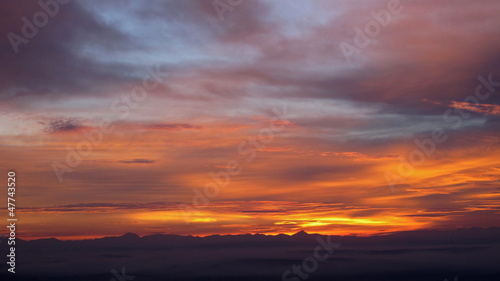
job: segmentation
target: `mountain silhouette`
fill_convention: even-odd
[[[243,234],[239,235],[214,235],[202,237],[167,234],[158,234],[142,236],[130,233],[115,237],[108,237],[86,240],[64,241],[52,238],[27,241],[20,239],[16,240],[16,257],[20,258],[15,281],[36,280],[78,281],[110,280],[114,277],[111,271],[120,272],[123,268],[138,281],[159,280],[281,280],[281,275],[293,266],[313,257],[317,248],[323,247],[320,241],[341,244],[325,260],[318,263],[318,271],[311,280],[443,280],[450,276],[457,276],[462,280],[500,280],[498,261],[500,250],[500,228],[472,228],[446,231],[412,231],[368,237],[346,236],[323,236],[319,234],[309,234],[302,230],[292,235]],[[6,274],[6,262],[0,265],[0,280],[11,280]],[[7,239],[2,237],[0,246],[6,251]]]
[[[303,230],[300,231],[292,235],[292,237],[302,237],[300,238],[308,237],[309,235],[308,233]]]

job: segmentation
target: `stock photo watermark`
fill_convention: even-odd
[[[486,149],[487,151],[492,152],[496,152],[500,147],[500,141],[496,141],[498,142],[495,142],[489,145]]]
[[[213,0],[212,4],[218,17],[220,22],[223,22],[225,18],[224,19],[224,14],[228,12],[232,12],[233,10],[244,2],[244,0]]]
[[[59,181],[62,182],[64,173],[71,172],[82,163],[84,158],[90,156],[94,148],[102,143],[105,135],[113,133],[115,128],[111,119],[104,118],[99,121],[98,128],[83,133],[85,138],[77,143],[75,147],[66,146],[67,152],[64,163],[57,161],[53,161],[51,166]],[[119,120],[123,121],[130,115],[131,109],[137,108],[140,103],[146,100],[150,91],[152,91],[158,87],[169,74],[168,72],[162,72],[159,65],[156,65],[155,68],[148,68],[148,74],[142,78],[142,85],[134,87],[129,93],[123,94],[112,102],[110,106],[110,110],[117,115]]]
[[[12,32],[8,33],[7,37],[15,53],[19,53],[19,46],[22,44],[28,44],[30,40],[34,38],[38,34],[40,29],[44,27],[49,23],[49,19],[55,17],[59,13],[60,9],[60,5],[68,4],[72,0],[39,0],[37,3],[40,9],[34,13],[29,20],[26,16],[21,18],[22,26],[19,34]]]
[[[240,163],[236,160],[231,160],[226,163],[225,171],[211,172],[208,174],[212,181],[206,184],[203,189],[197,188],[193,189],[194,195],[191,205],[185,204],[180,204],[179,209],[183,211],[184,219],[186,223],[190,223],[190,216],[193,214],[197,214],[197,210],[205,207],[210,203],[210,199],[213,199],[218,196],[221,190],[228,186],[231,180],[231,176],[239,175],[243,169]],[[239,155],[247,155],[245,161],[249,163],[253,161],[256,157],[258,149],[262,149],[264,148],[273,141],[275,133],[282,132],[290,122],[286,117],[286,107],[283,107],[282,113],[276,108],[272,109],[275,117],[271,118],[267,128],[260,129],[256,137],[249,136],[246,141],[242,141],[237,148]]]
[[[15,274],[16,264],[16,229],[17,225],[16,210],[16,201],[15,197],[16,193],[16,179],[17,179],[15,171],[9,171],[7,174],[7,209],[9,218],[7,218],[8,239],[7,244],[11,247],[7,249],[9,253],[7,256],[8,259],[7,264],[9,265],[8,272]]]
[[[110,281],[130,281],[135,279],[137,277],[133,275],[127,275],[126,272],[126,268],[124,267],[122,267],[121,271],[121,275],[114,269],[111,270],[112,275],[113,273],[114,278],[111,278]]]
[[[448,135],[445,129],[441,127],[438,127],[433,129],[428,137],[423,139],[415,139],[414,141],[416,148],[411,151],[406,157],[399,157],[400,162],[396,173],[388,171],[384,174],[386,180],[392,191],[394,191],[394,186],[403,182],[414,174],[417,166],[423,165],[427,158],[433,155],[436,151],[439,145],[443,145],[448,139]],[[464,98],[463,103],[470,105],[469,109],[480,106],[480,101],[486,101],[496,90],[500,86],[500,82],[493,81],[493,74],[489,74],[487,78],[478,75],[479,82],[476,87],[474,94]],[[447,124],[452,124],[451,128],[455,130],[461,128],[463,124],[471,115],[466,109],[460,108],[448,109],[442,115],[443,121]]]
[[[333,253],[334,249],[338,248],[342,245],[338,243],[333,243],[330,241],[331,237],[326,235],[326,241],[325,241],[319,237],[315,238],[319,245],[315,247],[314,251],[312,256],[307,257],[303,259],[301,265],[297,265],[295,264],[289,269],[284,272],[281,279],[283,281],[295,281],[306,280],[311,276],[309,275],[313,273],[319,268],[319,263],[327,260]],[[320,252],[323,251],[323,253]]]
[[[390,0],[387,4],[387,8],[379,11],[371,10],[370,12],[372,19],[365,24],[363,29],[357,26],[354,29],[355,34],[351,44],[344,41],[339,44],[339,47],[347,61],[352,63],[352,56],[356,55],[361,53],[363,49],[367,47],[372,43],[374,38],[381,34],[382,30],[386,27],[391,24],[394,16],[399,14],[405,9],[400,0]],[[405,0],[410,2],[413,0]]]

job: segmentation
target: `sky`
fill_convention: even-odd
[[[54,237],[61,239],[92,238],[133,232],[142,235],[165,233],[186,235],[239,234],[243,233],[290,234],[303,230],[312,233],[363,236],[409,230],[499,226],[500,194],[500,71],[499,2],[494,0],[398,1],[394,0],[228,1],[131,1],[45,1],[43,6],[35,1],[3,1],[0,5],[0,169],[4,183],[8,170],[17,172],[16,204],[20,237],[27,239]]]

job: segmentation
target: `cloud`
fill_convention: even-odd
[[[115,210],[159,210],[175,210],[179,203],[175,202],[156,202],[134,203],[87,203],[71,204],[52,207],[24,207],[19,209],[26,213],[41,212],[80,212],[84,213],[89,212],[107,212]]]
[[[5,100],[10,100],[28,95],[34,98],[42,99],[48,97],[66,97],[81,94],[85,95],[94,94],[105,87],[130,80],[130,74],[125,73],[132,68],[126,65],[100,63],[100,58],[88,56],[84,54],[86,48],[92,46],[119,51],[132,45],[122,33],[87,11],[77,2],[70,2],[69,4],[61,5],[57,14],[49,19],[49,23],[38,31],[37,35],[24,44],[19,45],[19,54],[14,52],[8,40],[1,40],[0,45],[0,57],[3,67],[9,69],[0,79],[0,99]],[[3,37],[10,32],[22,35],[23,17],[32,19],[33,14],[41,9],[36,2],[28,2],[20,6],[9,2],[2,2],[1,9],[6,16],[2,23],[0,30]]]
[[[156,162],[156,160],[142,159],[133,159],[131,160],[125,160],[119,161],[120,163],[129,164],[151,164]]]
[[[404,9],[349,65],[338,46],[342,41],[351,42],[355,35],[354,27],[362,27],[372,18],[370,11],[385,8],[388,2],[361,0],[355,5],[348,1],[298,1],[285,4],[272,1],[246,1],[225,15],[225,21],[221,23],[211,1],[148,1],[147,5],[131,0],[97,2],[75,1],[60,7],[60,12],[15,54],[7,40],[0,41],[0,60],[5,73],[0,78],[0,99],[2,106],[0,129],[0,150],[6,160],[0,166],[21,167],[26,171],[24,182],[27,198],[37,198],[36,205],[52,206],[54,201],[67,205],[93,201],[97,195],[106,204],[126,204],[131,198],[145,202],[164,195],[164,200],[191,202],[194,188],[202,188],[211,181],[210,172],[223,172],[228,160],[237,160],[243,167],[241,175],[231,177],[230,187],[220,193],[205,215],[214,217],[221,223],[210,229],[173,225],[179,233],[261,230],[279,232],[287,229],[275,227],[273,214],[289,215],[285,202],[315,202],[301,209],[308,218],[298,212],[293,214],[296,221],[327,233],[337,224],[357,232],[442,226],[449,221],[473,223],[473,219],[456,217],[451,210],[433,221],[436,212],[418,212],[442,205],[461,208],[468,204],[490,210],[494,203],[490,188],[495,185],[497,159],[499,96],[494,94],[478,106],[460,102],[475,92],[479,76],[491,73],[496,82],[500,76],[499,4],[497,0],[473,1],[406,1]],[[400,164],[400,158],[417,149],[414,141],[429,138],[436,127],[446,129],[447,144],[436,144],[436,150],[394,194],[389,192],[383,173]],[[99,120],[113,119],[114,132],[105,135],[74,171],[65,173],[65,185],[57,184],[50,162],[66,163],[68,152],[66,146],[74,147],[87,136],[77,133],[93,131],[94,140],[99,138]],[[1,1],[0,33],[21,32],[23,16],[30,18],[39,8],[35,1],[20,5],[12,1]],[[151,91],[143,102],[127,104],[126,95],[141,82],[147,67],[157,64],[171,73],[167,84]],[[237,149],[240,143],[254,141],[274,117],[273,108],[287,107],[286,118],[290,120],[284,131],[274,134],[272,143],[247,149],[245,156]],[[464,121],[460,128],[451,130],[443,119],[443,106],[480,113]],[[275,207],[253,209],[241,201],[252,201],[255,206],[270,200]],[[98,223],[124,221],[109,211]],[[499,219],[485,215],[481,225],[495,224]],[[317,202],[343,203],[343,207],[322,205]],[[255,162],[246,161],[251,152],[256,152]],[[33,220],[30,226],[34,229],[42,224]],[[425,100],[450,101],[431,104]],[[238,212],[238,205],[245,205],[245,211]],[[33,123],[37,124],[36,130],[28,130]],[[125,114],[128,120],[115,120]]]
[[[195,126],[190,124],[182,123],[155,123],[157,124],[145,125],[145,128],[152,130],[159,130],[174,131],[186,129],[197,129],[197,130],[201,128],[200,126]]]
[[[475,112],[483,115],[492,116],[499,116],[500,114],[500,105],[490,104],[479,104],[463,102],[454,101],[446,102],[432,101],[424,100],[435,104],[437,104],[447,106],[452,108],[463,109],[471,112]]]
[[[82,125],[82,121],[76,118],[70,118],[60,117],[58,118],[49,118],[45,121],[39,121],[39,125],[40,124],[45,127],[41,130],[46,133],[51,134],[68,133],[80,131],[82,129],[86,127]]]

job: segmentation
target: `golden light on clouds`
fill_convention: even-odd
[[[205,18],[208,9],[203,5],[178,4],[190,25],[150,15],[160,23],[152,25],[127,4],[111,10],[108,5],[82,2],[67,8],[80,18],[68,26],[63,16],[30,43],[19,45],[20,53],[2,52],[0,58],[6,71],[0,78],[0,171],[15,170],[19,177],[19,214],[25,217],[21,233],[28,239],[39,237],[71,237],[117,235],[132,231],[141,235],[163,233],[190,235],[258,233],[294,233],[301,229],[316,233],[365,235],[417,229],[498,226],[500,161],[498,49],[498,2],[487,0],[454,5],[449,1],[413,1],[395,25],[384,30],[384,39],[353,55],[351,63],[335,44],[354,40],[348,31],[360,24],[359,10],[348,4],[333,8],[324,1],[315,1],[306,9],[297,9],[297,13],[312,13],[318,21],[295,21],[297,16],[267,0],[248,10],[232,24],[212,24],[216,18]],[[37,9],[36,3],[12,7],[3,27],[6,34],[17,28],[27,9]],[[127,28],[106,25],[94,19],[112,16],[127,22]],[[365,1],[367,10],[378,10],[377,1]],[[164,6],[153,3],[150,9],[170,13]],[[239,173],[228,173],[228,162],[237,165]],[[72,33],[71,39],[63,40],[56,35]],[[136,90],[142,87],[147,93],[138,98]],[[71,32],[74,23],[82,32]],[[144,81],[155,84],[145,90]],[[97,227],[85,227],[76,221]]]

